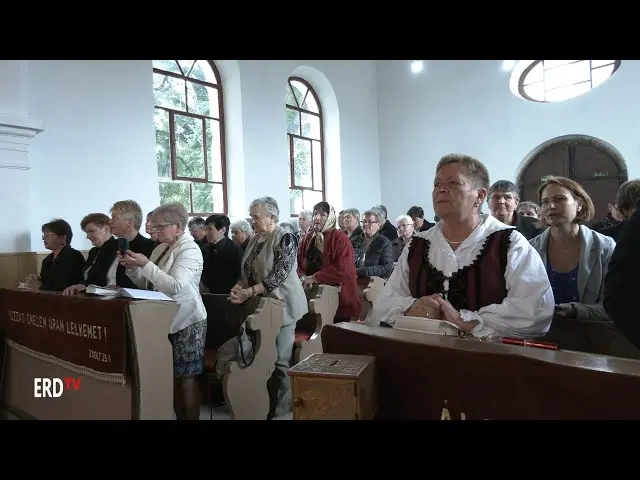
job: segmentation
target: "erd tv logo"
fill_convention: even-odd
[[[39,377],[34,379],[34,398],[56,398],[61,397],[64,392],[70,390],[78,391],[80,387],[81,379],[80,377],[76,378],[72,377],[56,378],[43,378]]]

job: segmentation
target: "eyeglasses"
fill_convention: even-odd
[[[159,224],[151,225],[151,230],[163,230],[172,225],[177,225],[173,223],[168,223],[166,224]]]
[[[366,220],[362,222],[364,226],[365,225],[370,225],[377,224],[380,222],[378,221],[368,221]]]

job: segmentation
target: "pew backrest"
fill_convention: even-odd
[[[557,351],[483,342],[474,339],[420,333],[349,323],[325,326],[322,333],[324,353],[366,355],[375,356],[379,397],[379,419],[440,419],[445,414],[459,420],[463,414],[466,419],[565,419],[640,419],[640,361],[572,351]]]

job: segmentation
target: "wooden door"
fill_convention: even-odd
[[[549,176],[564,176],[572,179],[580,183],[590,196],[595,206],[595,216],[590,224],[599,222],[607,216],[607,203],[614,203],[618,187],[626,180],[626,175],[612,157],[595,143],[586,139],[568,139],[551,145],[539,153],[528,165],[521,176],[520,195],[522,201],[532,201],[539,204],[537,193],[538,186]]]

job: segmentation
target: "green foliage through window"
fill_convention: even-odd
[[[322,125],[323,119],[320,105],[316,94],[310,84],[301,78],[291,77],[287,83],[285,96],[286,108],[287,130],[289,142],[289,160],[291,167],[290,207],[292,216],[296,216],[301,210],[306,209],[310,210],[315,204],[325,199],[324,160],[324,142]]]
[[[161,203],[182,202],[190,214],[208,215],[215,212],[226,213],[226,189],[223,171],[224,159],[221,140],[223,136],[221,103],[222,93],[218,73],[212,62],[200,60],[153,60],[153,84],[155,103],[156,159]]]

